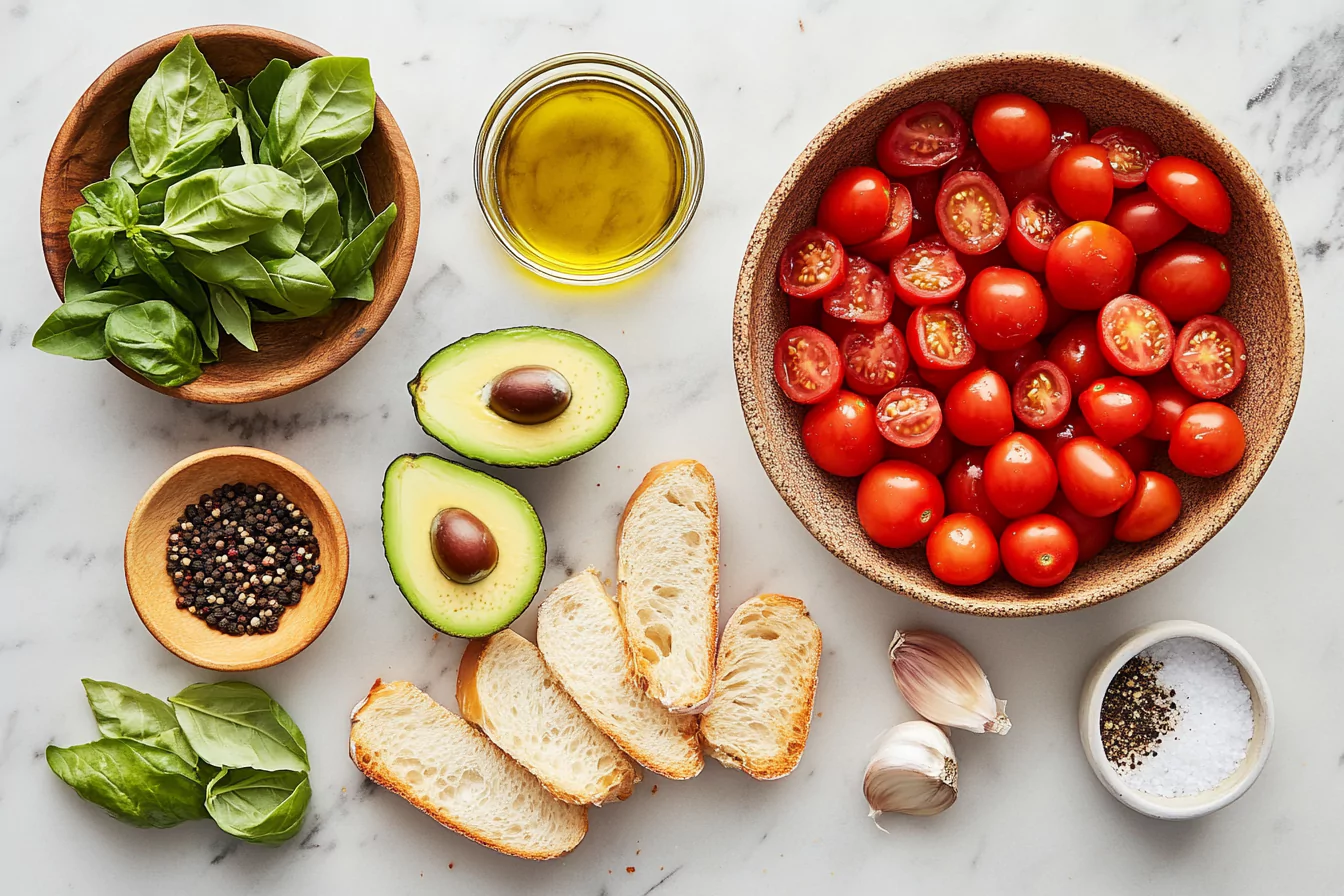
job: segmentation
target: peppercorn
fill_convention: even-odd
[[[1180,712],[1175,700],[1175,690],[1160,686],[1157,675],[1162,665],[1142,655],[1132,658],[1118,670],[1106,690],[1100,712],[1100,724],[1103,747],[1108,760],[1119,769],[1133,770],[1143,763],[1143,758],[1157,755],[1155,748],[1162,743],[1162,737],[1176,729]]]

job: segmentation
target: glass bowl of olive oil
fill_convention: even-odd
[[[667,252],[689,225],[702,192],[704,160],[699,131],[684,101],[666,81],[644,66],[617,56],[589,53],[558,56],[527,70],[504,89],[487,114],[478,137],[475,156],[475,186],[482,209],[497,239],[520,263],[543,277],[570,284],[604,284],[630,277],[650,267]]]

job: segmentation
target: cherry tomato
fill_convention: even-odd
[[[977,102],[972,119],[972,129],[976,143],[987,161],[997,171],[1011,171],[1024,168],[1042,160],[1052,148],[1051,121],[1045,109],[1028,97],[1014,93],[999,93],[984,96]]]
[[[800,298],[818,298],[833,289],[844,280],[846,265],[844,252],[838,239],[817,228],[808,228],[794,237],[786,247],[780,258],[779,277],[780,286],[788,295]]]
[[[893,324],[885,323],[873,332],[858,330],[844,337],[840,350],[843,360],[845,385],[850,389],[861,394],[871,396],[883,394],[896,386],[904,375],[908,364],[908,356],[903,336]]]
[[[1032,364],[1016,379],[1013,391],[1013,409],[1016,416],[1023,424],[1034,429],[1052,429],[1063,421],[1070,408],[1072,393],[1067,376],[1055,363],[1045,360],[1039,360]]]
[[[1136,376],[1152,374],[1166,366],[1171,359],[1175,341],[1175,332],[1166,315],[1155,305],[1137,296],[1127,294],[1114,298],[1104,306],[1097,319],[1099,345],[1108,362],[1120,372]]]
[[[968,374],[952,386],[944,403],[944,420],[954,436],[969,445],[982,446],[992,445],[1014,429],[1010,389],[1003,377],[988,368]]]
[[[1114,536],[1117,540],[1128,542],[1140,542],[1154,537],[1166,531],[1174,524],[1180,513],[1182,501],[1178,487],[1171,478],[1161,473],[1150,471],[1139,472],[1134,494],[1119,512],[1116,518]]]
[[[1023,373],[1036,362],[1044,359],[1044,348],[1038,340],[1033,339],[1013,349],[989,353],[989,367],[1003,376],[1008,383],[1016,383]]]
[[[1048,311],[1045,297],[1037,281],[1028,273],[1008,267],[990,267],[979,273],[972,281],[965,300],[966,319],[970,334],[977,344],[989,351],[1002,351],[1016,348],[1033,340],[1043,331]]]
[[[1077,396],[1094,381],[1110,374],[1113,370],[1101,350],[1095,321],[1089,316],[1074,320],[1065,325],[1047,345],[1045,357],[1061,369],[1068,380],[1072,395]]]
[[[1115,521],[1115,516],[1090,517],[1079,512],[1069,502],[1063,493],[1059,492],[1047,507],[1046,512],[1062,519],[1075,534],[1079,545],[1078,563],[1082,563],[1101,553],[1111,543]]]
[[[854,252],[876,264],[886,265],[910,242],[913,220],[913,207],[909,189],[902,183],[892,183],[890,189],[890,205],[887,220],[878,236],[854,246]]]
[[[1099,221],[1083,221],[1068,227],[1057,237],[1048,250],[1045,269],[1046,279],[1053,297],[1065,307],[1080,310],[1098,309],[1115,296],[1128,292],[1133,281],[1135,268],[1135,252],[1128,238],[1115,228]]]
[[[1087,387],[1078,395],[1079,408],[1098,440],[1113,446],[1142,432],[1150,422],[1152,414],[1152,402],[1146,391],[1138,382],[1125,376],[1101,378]]]
[[[934,437],[927,445],[916,448],[907,448],[891,443],[886,446],[886,458],[891,459],[904,460],[917,464],[937,476],[942,476],[951,466],[954,455],[961,447],[951,434],[947,427],[940,426]]]
[[[1116,451],[1121,454],[1134,472],[1151,469],[1156,455],[1156,442],[1140,434],[1129,438],[1114,446]]]
[[[986,450],[981,448],[960,455],[952,464],[943,480],[948,511],[970,513],[984,520],[996,535],[1001,535],[1009,520],[996,509],[987,496],[984,483]]]
[[[988,172],[989,167],[978,147],[970,143],[960,155],[941,170],[941,180],[944,184],[949,178],[963,171],[969,171]]]
[[[860,256],[850,256],[846,262],[846,271],[843,283],[823,298],[823,307],[826,313],[839,319],[869,324],[879,324],[888,320],[893,309],[894,294],[891,282],[881,269]]]
[[[788,295],[789,327],[802,326],[818,327],[821,322],[821,312],[820,303],[809,299],[802,299]]]
[[[1130,127],[1116,126],[1102,129],[1091,137],[1091,142],[1103,147],[1107,152],[1116,188],[1131,188],[1142,184],[1151,166],[1160,157],[1160,152],[1151,138],[1141,131]]]
[[[960,253],[971,255],[982,255],[998,246],[1005,239],[1008,223],[1008,208],[999,189],[986,173],[975,171],[964,171],[944,180],[937,198],[936,216],[940,232],[951,248]]]
[[[1121,231],[1130,240],[1135,252],[1139,254],[1150,252],[1177,236],[1188,223],[1148,189],[1117,198],[1105,222]]]
[[[985,454],[985,483],[986,493],[992,504],[1005,516],[1011,519],[1019,518],[1043,510],[1054,496],[1058,485],[1055,463],[1041,443],[1026,433],[1014,432],[995,443]]]
[[[876,153],[880,167],[892,177],[909,177],[940,168],[957,158],[965,149],[968,141],[965,122],[949,105],[939,102],[925,102],[905,110],[889,123],[877,140]]]
[[[956,513],[945,516],[928,536],[926,547],[926,556],[932,573],[944,583],[959,586],[969,586],[983,583],[996,572],[999,566],[999,547],[996,535],[985,521],[971,513]]]
[[[1101,517],[1117,512],[1129,499],[1135,490],[1135,475],[1123,456],[1094,437],[1081,437],[1072,440],[1061,447],[1056,458],[1060,487],[1070,504],[1086,516]]]
[[[776,342],[774,353],[774,369],[776,380],[789,400],[804,404],[815,404],[834,395],[839,390],[843,369],[840,353],[833,340],[818,329],[808,326],[797,326],[784,331]]]
[[[1071,573],[1078,560],[1079,544],[1076,536],[1064,521],[1055,516],[1042,513],[1020,519],[1010,523],[1001,537],[1001,557],[1004,568],[1011,577],[1021,583],[1033,587],[1048,587],[1060,583]]]
[[[1182,415],[1173,431],[1168,449],[1168,457],[1176,468],[1192,475],[1203,477],[1219,476],[1233,469],[1242,459],[1245,449],[1244,427],[1236,413],[1226,406],[1215,402],[1201,402],[1191,406]]]
[[[861,332],[874,336],[881,328],[881,324],[867,324],[839,319],[822,312],[821,317],[820,329],[836,342],[837,346],[842,346],[846,338],[852,333]]]
[[[1147,172],[1146,179],[1148,187],[1177,213],[1196,226],[1222,235],[1229,230],[1232,216],[1231,200],[1224,186],[1211,169],[1196,160],[1178,156],[1166,156],[1155,161]]]
[[[891,202],[891,185],[888,176],[873,167],[857,166],[840,170],[826,188],[820,199],[817,214],[817,226],[824,231],[833,234],[844,244],[851,245],[873,239],[881,234],[889,218]]]
[[[1010,207],[1016,207],[1024,197],[1034,194],[1047,195],[1049,190],[1049,174],[1055,160],[1067,147],[1086,142],[1087,126],[1085,117],[1076,109],[1062,104],[1044,103],[1051,125],[1052,148],[1039,162],[1013,171],[992,171],[993,175]]]
[[[1038,273],[1045,271],[1047,254],[1051,243],[1070,223],[1053,201],[1041,194],[1032,194],[1019,201],[1012,212],[1012,220],[1005,241],[1012,258],[1023,268]]]
[[[916,364],[922,368],[952,370],[966,367],[975,353],[976,347],[970,336],[967,326],[961,314],[948,305],[932,305],[917,307],[907,323],[907,346]]]
[[[1086,142],[1089,134],[1089,126],[1084,113],[1074,107],[1061,103],[1045,102],[1041,104],[1047,112],[1051,126],[1052,143],[1057,146],[1061,145],[1068,146]]]
[[[1060,209],[1068,216],[1076,220],[1104,220],[1111,209],[1115,187],[1106,150],[1096,145],[1088,143],[1068,148],[1055,159],[1050,172],[1050,191]]]
[[[1050,293],[1047,287],[1043,283],[1042,287],[1046,297],[1048,310],[1046,325],[1043,331],[1044,334],[1054,334],[1059,332],[1069,323],[1079,316],[1081,312],[1066,308],[1056,301]]]
[[[1143,432],[1144,437],[1161,441],[1168,441],[1177,422],[1186,409],[1199,401],[1177,383],[1173,375],[1168,370],[1143,382],[1153,402],[1153,414],[1150,422]]]
[[[912,222],[910,240],[916,241],[936,232],[937,228],[935,212],[936,200],[941,184],[941,172],[935,170],[906,179],[904,183],[910,193]]]
[[[951,248],[940,237],[930,237],[908,246],[892,260],[890,270],[896,296],[909,306],[931,305],[949,301],[960,293],[966,282],[966,275]]]
[[[1247,360],[1245,342],[1239,330],[1229,321],[1217,315],[1202,315],[1186,323],[1176,338],[1175,351],[1172,361],[1172,371],[1180,385],[1193,394],[1204,399],[1220,398],[1235,389],[1244,376]]]
[[[1092,430],[1079,411],[1074,410],[1069,412],[1061,422],[1048,430],[1040,432],[1040,439],[1057,462],[1060,447],[1077,438],[1093,436]]]
[[[871,538],[881,546],[893,548],[909,547],[928,535],[941,520],[944,512],[944,494],[938,479],[925,469],[909,462],[890,460],[879,463],[865,474],[858,487],[857,507],[860,523]]]
[[[1178,322],[1217,311],[1227,298],[1232,283],[1227,258],[1215,248],[1189,241],[1177,241],[1162,247],[1149,259],[1139,277],[1139,293],[1161,307],[1171,319]]]
[[[883,458],[884,441],[878,429],[873,405],[866,399],[853,393],[842,390],[812,407],[803,419],[802,438],[805,449],[821,469],[839,476],[860,476]]]
[[[936,397],[928,390],[911,387],[898,387],[886,393],[876,403],[878,429],[885,439],[895,445],[906,448],[921,448],[932,442],[942,426],[942,412]]]

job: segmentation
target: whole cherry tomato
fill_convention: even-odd
[[[1072,395],[1077,396],[1094,381],[1114,372],[1101,350],[1096,325],[1091,316],[1077,318],[1065,325],[1047,345],[1045,357],[1061,369],[1068,380]]]
[[[1090,517],[1077,511],[1069,502],[1063,492],[1058,492],[1045,511],[1063,520],[1075,534],[1079,545],[1078,563],[1082,563],[1101,553],[1111,543],[1115,521],[1115,516]]]
[[[970,513],[984,520],[996,535],[1001,535],[1009,520],[997,510],[987,496],[984,483],[986,450],[979,447],[963,454],[954,461],[944,477],[944,485],[948,511]]]
[[[1094,437],[1079,437],[1068,442],[1060,448],[1056,457],[1057,472],[1061,489],[1071,505],[1084,515],[1100,517],[1117,512],[1133,495],[1136,480],[1134,472],[1120,454]]]
[[[1045,109],[1032,99],[1017,93],[1000,93],[984,96],[977,102],[972,119],[972,130],[977,145],[991,167],[998,171],[1012,171],[1026,167],[1042,160],[1052,148],[1052,132],[1050,118]]]
[[[826,313],[839,319],[868,324],[880,324],[888,320],[893,310],[894,294],[891,282],[883,271],[862,257],[850,256],[846,262],[844,280],[838,287],[830,291],[823,299],[823,308]]]
[[[962,315],[949,305],[918,306],[907,323],[907,346],[915,363],[922,368],[954,370],[966,367],[977,350]]]
[[[913,209],[910,191],[906,185],[899,183],[892,183],[890,189],[890,206],[886,223],[881,232],[874,238],[853,247],[855,253],[878,265],[886,265],[910,242],[913,222]]]
[[[989,352],[989,367],[1004,377],[1007,382],[1015,384],[1025,371],[1036,362],[1044,359],[1044,346],[1037,340],[1033,339],[1015,348],[1001,351]]]
[[[896,294],[905,304],[916,307],[948,302],[960,293],[966,282],[966,275],[955,254],[940,237],[931,237],[907,246],[891,262],[890,271]]]
[[[1132,244],[1120,231],[1099,221],[1081,221],[1064,230],[1051,245],[1047,254],[1045,274],[1052,296],[1065,307],[1080,310],[1098,310],[1109,300],[1128,291],[1133,282],[1136,259]]]
[[[1162,308],[1173,321],[1181,322],[1203,314],[1210,314],[1218,310],[1227,298],[1232,283],[1227,258],[1215,248],[1189,241],[1178,241],[1167,244],[1156,251],[1146,264],[1139,278],[1139,293]]]
[[[968,374],[951,387],[944,405],[944,420],[954,436],[969,445],[982,446],[992,445],[1014,429],[1010,389],[1003,377],[987,368]]]
[[[926,554],[930,569],[937,578],[951,585],[966,586],[980,584],[992,576],[999,566],[999,547],[997,537],[985,521],[971,513],[954,513],[944,517],[929,535],[926,545]]]
[[[1076,220],[1103,221],[1111,210],[1115,187],[1106,150],[1094,144],[1088,143],[1068,148],[1056,158],[1051,168],[1050,181],[1051,194],[1064,214]]]
[[[1039,360],[1029,366],[1015,382],[1013,390],[1013,409],[1016,416],[1023,424],[1035,430],[1051,429],[1063,422],[1070,408],[1072,394],[1068,379],[1064,372],[1051,361]]]
[[[1051,125],[1051,149],[1042,159],[1026,167],[1010,171],[1004,170],[992,170],[992,175],[1000,187],[1009,205],[1014,208],[1026,197],[1034,194],[1047,195],[1049,191],[1049,174],[1055,159],[1067,148],[1087,141],[1087,125],[1085,117],[1077,109],[1062,104],[1043,103]]]
[[[1012,259],[1026,270],[1038,273],[1044,272],[1048,250],[1053,241],[1071,223],[1058,206],[1048,197],[1039,193],[1026,196],[1014,208],[1005,242]]]
[[[896,446],[907,448],[920,448],[930,444],[941,429],[942,421],[942,412],[936,397],[929,390],[903,386],[890,390],[876,402],[876,409],[878,428],[883,437]]]
[[[925,102],[905,110],[893,119],[878,138],[876,149],[879,164],[886,173],[893,177],[909,177],[935,171],[953,161],[966,149],[968,138],[964,120],[947,104],[939,102]]]
[[[838,476],[860,476],[882,460],[884,453],[884,441],[878,429],[875,412],[871,402],[855,394],[842,390],[812,407],[803,419],[802,438],[805,449],[821,469]]]
[[[1103,378],[1094,382],[1080,393],[1078,399],[1079,408],[1097,438],[1107,444],[1113,446],[1143,432],[1152,418],[1152,402],[1145,389],[1133,379],[1118,376]]]
[[[1157,449],[1157,442],[1142,435],[1137,435],[1116,444],[1115,449],[1126,461],[1135,473],[1152,468]]]
[[[892,323],[886,323],[870,330],[866,328],[852,332],[844,337],[840,347],[840,353],[843,359],[845,385],[852,390],[866,396],[882,395],[896,386],[904,375],[908,364],[908,355],[902,334]]]
[[[1054,427],[1040,432],[1039,437],[1058,464],[1058,452],[1063,445],[1076,438],[1094,436],[1093,432],[1080,412],[1073,410],[1068,412],[1062,421]]]
[[[790,296],[808,299],[818,298],[837,287],[844,280],[846,268],[844,251],[838,239],[817,228],[810,228],[801,232],[790,241],[780,258],[779,281],[781,288]]]
[[[925,469],[909,462],[889,460],[877,464],[865,474],[858,487],[857,506],[859,521],[869,536],[881,546],[893,548],[909,547],[928,535],[944,516],[944,494],[938,479]]]
[[[1136,129],[1122,126],[1115,126],[1102,129],[1092,136],[1091,142],[1106,149],[1116,187],[1123,189],[1138,186],[1144,182],[1147,172],[1161,154],[1156,145],[1148,135]]]
[[[1171,369],[1177,381],[1187,390],[1200,398],[1209,399],[1223,397],[1238,386],[1245,373],[1247,356],[1245,343],[1238,329],[1229,321],[1217,315],[1202,315],[1187,322],[1176,339]]]
[[[960,253],[968,255],[982,255],[1002,244],[1008,228],[1008,207],[997,185],[984,172],[967,170],[958,173],[944,180],[937,198],[936,216],[940,232],[950,247]]]
[[[971,337],[978,345],[991,352],[1010,350],[1034,340],[1044,327],[1048,311],[1045,297],[1037,281],[1028,273],[1008,267],[990,267],[980,272],[971,283],[965,299],[965,314]]]
[[[965,448],[951,434],[947,427],[940,425],[934,437],[928,444],[921,447],[909,448],[889,443],[886,449],[886,459],[904,460],[919,465],[936,476],[942,477],[951,466],[956,453]]]
[[[1121,231],[1130,240],[1135,252],[1141,255],[1157,248],[1178,235],[1188,223],[1150,191],[1144,190],[1118,198],[1105,219],[1106,223]]]
[[[1114,298],[1104,306],[1097,319],[1099,345],[1108,362],[1119,371],[1136,376],[1152,374],[1165,367],[1171,360],[1175,342],[1175,332],[1166,315],[1155,305],[1137,296],[1127,294]]]
[[[804,404],[815,404],[834,395],[839,390],[843,369],[840,353],[833,340],[821,331],[809,326],[797,326],[786,330],[777,341],[774,352],[774,371],[777,382],[790,400]]]
[[[1138,476],[1135,492],[1131,498],[1121,509],[1116,518],[1114,537],[1118,540],[1126,542],[1140,542],[1154,537],[1168,530],[1178,518],[1182,505],[1181,495],[1175,482],[1164,474],[1152,471],[1142,471]]]
[[[987,452],[985,460],[985,489],[991,503],[1005,516],[1011,519],[1022,517],[1043,510],[1054,496],[1058,485],[1055,463],[1040,442],[1025,433],[1014,432],[995,443]]]
[[[1230,227],[1232,212],[1230,197],[1221,182],[1211,169],[1196,160],[1178,156],[1166,156],[1155,161],[1148,170],[1146,180],[1149,188],[1175,211],[1195,226],[1220,234],[1226,233]]]
[[[1078,560],[1079,544],[1076,536],[1065,522],[1056,516],[1042,513],[1020,519],[1009,523],[1001,538],[1000,550],[1003,566],[1010,576],[1022,584],[1034,587],[1048,587],[1058,584],[1071,573]]]
[[[1168,448],[1168,457],[1176,468],[1192,475],[1203,477],[1219,476],[1233,469],[1242,459],[1245,449],[1245,433],[1240,419],[1232,409],[1215,402],[1202,402],[1190,406],[1182,415],[1173,431]]]
[[[817,212],[817,227],[834,235],[846,246],[877,238],[886,226],[891,209],[891,184],[886,174],[874,168],[862,166],[841,169],[822,193]]]
[[[1084,113],[1074,107],[1061,103],[1045,102],[1041,104],[1047,112],[1051,126],[1053,144],[1057,146],[1070,146],[1086,142],[1089,134],[1089,126]]]

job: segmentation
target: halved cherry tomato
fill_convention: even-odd
[[[1161,473],[1150,471],[1144,471],[1138,474],[1136,489],[1132,497],[1121,509],[1116,518],[1114,537],[1118,540],[1126,542],[1140,542],[1154,537],[1170,529],[1180,514],[1182,499],[1176,483],[1169,477]]]
[[[907,346],[915,363],[922,368],[951,370],[966,367],[975,353],[976,348],[962,315],[948,305],[929,305],[916,308],[907,325]]]
[[[972,338],[980,346],[989,351],[1003,351],[1018,347],[1036,338],[1044,328],[1048,310],[1044,295],[1037,281],[1028,273],[1008,267],[990,267],[980,272],[972,281],[965,300],[966,321]]]
[[[982,255],[998,246],[1005,239],[1008,223],[1008,208],[999,189],[986,173],[978,171],[964,171],[945,179],[937,197],[936,216],[940,231],[949,246],[959,253],[970,255]]]
[[[1062,519],[1075,534],[1079,545],[1078,563],[1082,563],[1101,553],[1111,543],[1115,521],[1115,515],[1092,517],[1081,513],[1069,503],[1065,495],[1060,491],[1047,507],[1046,512]]]
[[[1044,359],[1044,348],[1038,340],[1034,339],[1010,350],[990,352],[988,366],[1004,377],[1007,382],[1016,383],[1023,373],[1036,362]]]
[[[1150,422],[1152,415],[1152,402],[1145,389],[1135,380],[1121,376],[1098,379],[1078,395],[1079,408],[1097,438],[1106,444],[1114,446],[1142,432]]]
[[[779,285],[788,295],[800,298],[819,298],[843,282],[846,268],[844,251],[838,239],[817,228],[808,228],[794,237],[786,247],[780,258]]]
[[[1063,421],[1070,408],[1072,394],[1067,376],[1055,363],[1045,360],[1039,360],[1032,364],[1016,379],[1013,391],[1013,409],[1016,416],[1023,424],[1034,429],[1051,429]]]
[[[1183,413],[1172,434],[1168,449],[1168,457],[1176,468],[1192,475],[1203,477],[1219,476],[1233,469],[1242,459],[1245,449],[1245,432],[1240,419],[1232,409],[1212,401],[1194,404]]]
[[[985,454],[985,489],[991,502],[1006,518],[1015,519],[1043,510],[1054,496],[1058,485],[1055,463],[1041,443],[1026,433],[1014,432],[995,443]]]
[[[826,232],[833,234],[847,246],[876,238],[883,230],[889,218],[891,202],[891,185],[888,176],[877,169],[865,166],[856,166],[840,170],[827,186],[820,199],[817,214],[817,226]]]
[[[1073,410],[1068,413],[1062,421],[1050,429],[1040,433],[1041,440],[1053,457],[1057,460],[1059,451],[1067,443],[1077,438],[1093,436],[1093,432],[1080,412]]]
[[[1144,190],[1117,198],[1109,214],[1105,217],[1105,222],[1119,230],[1130,240],[1135,252],[1139,254],[1150,252],[1177,236],[1188,223],[1150,190]]]
[[[1186,409],[1199,401],[1178,384],[1169,369],[1143,382],[1153,403],[1153,416],[1142,434],[1147,438],[1163,441],[1169,440],[1177,422]]]
[[[912,306],[931,305],[949,301],[960,293],[966,282],[966,275],[951,248],[939,237],[931,237],[909,245],[891,261],[890,271],[896,295],[906,304]]]
[[[1077,537],[1065,522],[1056,516],[1041,513],[1011,522],[1002,534],[1000,549],[1003,566],[1010,576],[1022,584],[1034,587],[1048,587],[1060,583],[1072,572],[1078,560],[1079,546]]]
[[[1115,296],[1128,292],[1133,281],[1136,261],[1132,244],[1120,231],[1100,221],[1082,221],[1074,224],[1060,233],[1048,250],[1045,269],[1046,279],[1053,297],[1065,307],[1080,310],[1098,309]]]
[[[942,412],[936,397],[928,390],[910,387],[898,387],[886,393],[876,403],[876,409],[878,428],[883,437],[893,444],[905,448],[921,448],[932,442],[942,426]]]
[[[1156,455],[1156,442],[1140,434],[1131,437],[1114,446],[1116,451],[1121,454],[1134,472],[1151,469]]]
[[[982,583],[992,576],[999,566],[999,547],[996,535],[985,521],[971,513],[957,513],[945,516],[928,536],[926,547],[926,556],[932,573],[943,582],[958,586],[969,586]]]
[[[1230,229],[1232,211],[1230,198],[1225,188],[1214,172],[1202,163],[1181,156],[1166,156],[1153,163],[1146,175],[1147,186],[1175,211],[1195,226],[1221,235]]]
[[[948,511],[971,513],[985,521],[996,535],[1001,535],[1009,520],[999,512],[990,501],[985,491],[984,481],[986,449],[978,448],[962,454],[953,462],[944,479],[944,486]]]
[[[1231,285],[1230,269],[1227,258],[1219,251],[1209,246],[1189,241],[1180,241],[1167,244],[1154,253],[1139,276],[1139,293],[1161,307],[1173,321],[1185,321],[1197,316],[1216,312],[1227,298]]]
[[[858,255],[847,258],[844,282],[824,297],[823,306],[826,313],[839,319],[869,324],[879,324],[888,320],[893,309],[894,293],[891,282],[881,269]]]
[[[1031,194],[1018,202],[1012,213],[1012,221],[1006,237],[1006,245],[1013,259],[1023,268],[1038,273],[1045,271],[1047,253],[1052,242],[1069,224],[1068,219],[1050,199],[1042,194]]]
[[[967,375],[952,386],[944,403],[944,420],[954,436],[969,445],[982,446],[992,445],[1014,429],[1010,389],[1003,377],[988,368]]]
[[[1107,152],[1097,145],[1088,143],[1068,148],[1055,159],[1050,172],[1050,186],[1051,194],[1063,213],[1076,220],[1104,220],[1111,209],[1115,185],[1111,173]]]
[[[860,476],[883,459],[885,441],[878,430],[874,408],[870,401],[853,393],[841,390],[812,407],[805,416],[802,425],[802,439],[805,449],[821,469],[839,476]]]
[[[1102,146],[1107,152],[1116,188],[1130,188],[1142,184],[1149,169],[1160,156],[1160,151],[1150,137],[1137,129],[1121,126],[1106,127],[1091,136],[1091,143]]]
[[[1246,346],[1239,330],[1229,321],[1217,315],[1202,315],[1187,322],[1175,340],[1175,353],[1172,360],[1172,371],[1180,385],[1196,396],[1206,399],[1219,398],[1231,392],[1240,382],[1246,370]]]
[[[1072,506],[1086,516],[1100,517],[1115,513],[1127,502],[1134,492],[1136,479],[1134,473],[1123,456],[1094,437],[1080,437],[1063,445],[1055,457],[1061,489]]]
[[[944,496],[942,487],[937,478],[921,467],[909,462],[890,460],[878,464],[865,474],[858,487],[857,506],[859,521],[869,536],[881,546],[895,548],[909,547],[928,535],[941,520],[944,512]]]
[[[820,303],[814,300],[802,299],[788,295],[789,327],[804,326],[819,327],[822,318]]]
[[[804,404],[815,404],[835,394],[840,386],[843,370],[840,353],[833,340],[818,329],[808,326],[796,326],[785,331],[776,342],[774,353],[774,369],[776,380],[789,400]]]
[[[904,375],[908,364],[908,355],[903,336],[893,324],[885,323],[871,332],[866,328],[851,333],[845,337],[839,350],[843,359],[845,384],[853,391],[870,396],[882,395],[896,386]]]
[[[892,182],[890,190],[890,206],[886,223],[879,235],[874,238],[853,247],[855,253],[879,265],[886,265],[910,242],[912,227],[912,202],[910,192],[906,185]]]
[[[937,169],[953,161],[965,150],[968,140],[965,123],[958,113],[943,102],[925,102],[905,110],[889,123],[877,140],[876,153],[880,167],[892,177],[908,177]]]
[[[972,129],[976,144],[990,165],[997,171],[1014,171],[1040,161],[1047,155],[1052,146],[1051,121],[1045,109],[1032,99],[1017,93],[999,93],[984,96],[977,102],[972,119]]]
[[[1100,348],[1096,323],[1088,315],[1069,322],[1057,333],[1047,345],[1045,357],[1061,369],[1068,380],[1072,395],[1076,397],[1093,382],[1113,372],[1112,368]]]
[[[942,476],[950,468],[955,453],[964,448],[951,434],[947,427],[941,425],[932,440],[926,445],[915,448],[906,448],[890,442],[886,447],[886,455],[888,459],[904,460],[917,464],[937,476]]]
[[[1104,306],[1097,319],[1099,345],[1108,362],[1119,371],[1136,377],[1154,373],[1166,366],[1171,360],[1175,342],[1175,332],[1166,315],[1156,305],[1136,296],[1127,294],[1114,298]]]
[[[935,170],[905,179],[904,183],[910,193],[912,222],[910,240],[916,241],[936,232],[937,228],[935,210],[936,200],[941,184],[941,172]]]

